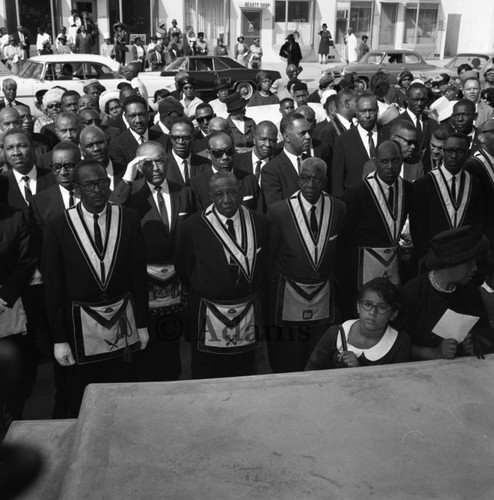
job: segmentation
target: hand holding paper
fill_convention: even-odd
[[[432,330],[433,333],[444,339],[454,339],[457,343],[461,343],[480,318],[477,316],[473,316],[456,313],[450,309],[447,309],[441,318]]]

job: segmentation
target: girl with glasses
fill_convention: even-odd
[[[340,325],[332,326],[323,336],[313,352],[305,369],[310,370],[364,366],[406,362],[411,360],[411,352],[410,339],[406,333],[396,330],[392,325],[398,314],[401,306],[399,291],[388,279],[379,277],[372,280],[363,285],[358,296],[357,307],[359,318],[347,321]]]

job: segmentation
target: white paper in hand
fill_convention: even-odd
[[[454,339],[459,343],[463,342],[467,335],[480,318],[480,317],[461,314],[455,312],[449,309],[447,309],[432,331],[434,333],[444,339]]]

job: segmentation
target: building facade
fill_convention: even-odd
[[[305,60],[317,60],[320,27],[323,22],[327,24],[335,42],[334,55],[338,58],[344,50],[343,39],[348,27],[352,27],[358,38],[367,33],[371,49],[404,48],[417,50],[427,57],[449,57],[458,52],[473,51],[492,52],[494,47],[494,31],[491,26],[494,15],[494,0],[417,0],[413,2],[405,0],[379,0],[357,1],[327,0],[180,0],[175,2],[162,0],[95,0],[84,1],[67,0],[0,0],[0,23],[12,32],[19,22],[35,35],[38,26],[42,23],[50,34],[56,35],[62,25],[68,26],[71,9],[87,10],[98,25],[101,34],[111,31],[116,20],[124,22],[130,35],[145,35],[148,42],[151,33],[155,33],[160,21],[166,21],[168,29],[171,19],[176,19],[183,32],[204,32],[212,48],[218,36],[222,36],[231,53],[238,36],[243,33],[247,45],[259,37],[265,62],[280,60],[278,54],[287,34],[294,33],[300,43]]]

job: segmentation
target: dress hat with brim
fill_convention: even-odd
[[[227,112],[230,113],[244,109],[246,107],[247,103],[237,91],[224,98],[223,102],[227,105]]]
[[[467,262],[485,257],[488,253],[489,245],[488,239],[481,233],[476,232],[472,230],[471,226],[464,226],[444,231],[434,236],[430,242],[430,248],[424,260],[426,267],[430,269],[437,269],[453,267]]]
[[[124,24],[120,22],[117,22],[113,25],[113,29],[118,29],[116,28],[121,27],[123,29],[125,29],[125,25]]]
[[[215,86],[213,90],[217,92],[224,89],[229,89],[231,85],[231,79],[229,78],[219,78],[214,81]]]

